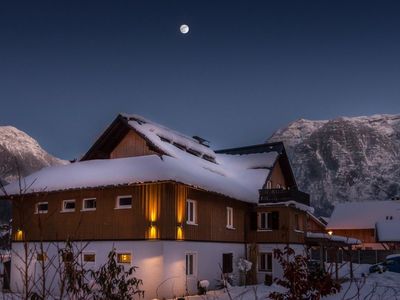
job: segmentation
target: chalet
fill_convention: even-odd
[[[264,282],[266,276],[281,277],[282,271],[272,255],[273,250],[289,245],[298,252],[303,252],[308,232],[325,232],[324,225],[313,215],[308,194],[299,191],[283,143],[274,143],[214,151],[209,146],[204,139],[189,137],[136,115],[120,114],[101,135],[80,161],[68,165],[45,168],[25,178],[22,182],[12,183],[6,187],[7,195],[2,197],[13,200],[13,224],[11,281],[13,290],[20,291],[24,288],[19,271],[23,263],[24,242],[28,242],[29,248],[36,256],[30,261],[32,273],[37,271],[37,261],[45,259],[50,260],[58,255],[57,249],[67,240],[74,241],[77,249],[81,245],[81,258],[87,268],[97,268],[105,262],[109,251],[114,247],[117,253],[118,263],[128,266],[139,266],[136,275],[143,280],[146,298],[179,296],[196,293],[198,280],[207,279],[213,288],[223,273],[235,275],[232,280],[238,284],[239,273],[237,265],[239,258],[248,258],[254,263],[250,276],[254,282]],[[38,245],[41,240],[45,245],[41,251]]]
[[[331,233],[349,237],[353,237],[362,241],[362,244],[356,246],[357,249],[375,250],[399,248],[400,238],[400,201],[396,200],[390,200],[388,201],[379,201],[353,202],[341,203],[336,205],[327,225],[327,230]]]

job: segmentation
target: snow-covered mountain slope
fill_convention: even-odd
[[[344,117],[332,120],[316,121],[300,119],[279,130],[270,137],[268,141],[283,141],[288,151],[299,187],[310,194],[312,203],[318,214],[329,215],[333,206],[336,202],[353,201],[384,200],[400,194],[400,115],[374,115],[367,117],[356,117],[350,118]]]
[[[38,142],[25,133],[12,126],[0,126],[0,177],[3,181],[10,182],[18,179],[18,173],[22,176],[26,176],[45,167],[53,165],[65,164],[67,162],[54,157],[41,148]]]

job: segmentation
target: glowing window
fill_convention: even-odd
[[[118,253],[117,256],[117,262],[119,263],[126,264],[130,264],[131,262],[131,253]]]

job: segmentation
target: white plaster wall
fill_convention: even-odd
[[[265,252],[266,253],[273,253],[275,249],[280,249],[283,251],[287,244],[258,244],[258,249],[259,253]],[[277,259],[276,260],[273,256],[272,262],[272,275],[273,279],[278,278],[282,278],[283,276],[283,270]],[[306,255],[306,251],[304,247],[304,245],[296,244],[290,244],[289,247],[290,247],[295,251],[296,255],[301,254]],[[257,267],[257,279],[258,283],[264,283],[265,278],[265,274],[271,274],[270,272],[259,272],[258,269],[258,264]]]
[[[239,277],[237,266],[237,260],[245,255],[245,244],[193,242],[180,241],[97,241],[88,243],[84,242],[78,243],[73,246],[86,252],[94,252],[96,256],[96,263],[87,265],[87,269],[96,269],[106,262],[108,254],[113,247],[119,252],[132,252],[132,265],[139,267],[134,275],[144,281],[145,299],[152,299],[158,296],[159,298],[185,295],[186,291],[190,294],[197,294],[197,281],[205,279],[210,281],[210,288],[214,288],[221,276],[222,258],[222,253],[233,253],[234,277],[237,284]],[[13,291],[19,292],[23,291],[22,277],[18,269],[23,267],[23,261],[19,258],[25,253],[22,243],[13,243],[12,250],[11,287]],[[54,295],[58,295],[58,288],[59,278],[55,272],[58,258],[58,250],[56,243],[44,243],[44,248],[48,257],[48,262],[52,260],[54,267],[50,267],[47,273],[47,287],[52,289]],[[197,256],[197,271],[194,277],[186,278],[185,271],[185,252],[195,252]],[[30,263],[30,273],[37,282],[40,275],[40,264],[36,260],[36,254]],[[39,248],[37,244],[29,244],[32,252]],[[58,247],[63,248],[63,242]]]

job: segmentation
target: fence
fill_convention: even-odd
[[[400,250],[353,250],[351,260],[353,263],[362,264],[375,264],[383,261],[388,255],[395,254],[400,254]],[[336,261],[339,263],[346,262],[350,260],[349,254],[341,250],[331,249],[327,249],[323,254],[323,261],[330,263],[335,261],[335,254],[336,256]],[[311,258],[316,260],[320,260],[321,254],[319,249],[311,249]]]

